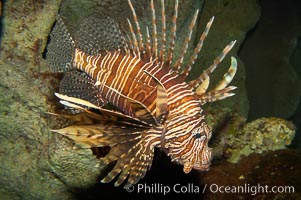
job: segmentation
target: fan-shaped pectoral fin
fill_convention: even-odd
[[[73,125],[60,129],[51,131],[58,133],[67,137],[73,140],[77,144],[84,148],[98,147],[111,146],[117,145],[120,143],[125,143],[133,141],[140,137],[140,132],[145,129],[139,128],[135,128],[131,126],[126,126],[125,124],[122,128],[118,123],[112,122],[105,122],[101,123],[86,125]]]
[[[166,90],[162,83],[155,77],[146,71],[143,72],[145,73],[153,78],[153,79],[157,84],[157,91],[156,108],[156,118],[159,124],[161,124],[165,119],[168,113],[167,105],[168,99]]]
[[[139,120],[123,114],[113,111],[102,109],[98,109],[98,113],[92,110],[88,110],[78,105],[65,101],[61,101],[64,105],[84,111],[78,114],[70,115],[59,115],[78,123],[64,128],[52,131],[60,134],[66,136],[71,139],[76,143],[82,146],[87,148],[94,147],[100,147],[109,146],[117,144],[121,142],[125,143],[134,140],[141,135],[140,131],[151,128],[145,124],[145,125]],[[57,94],[59,96],[65,99],[73,100],[77,98],[75,98]]]
[[[114,185],[119,187],[127,178],[127,182],[125,187],[130,184],[135,184],[142,178],[143,178],[146,173],[151,167],[154,154],[154,147],[149,145],[146,140],[143,136],[141,139],[134,140],[127,143],[121,143],[111,147],[110,151],[102,160],[107,164],[115,160],[117,160],[115,165],[111,171],[102,179],[102,182],[106,183],[110,182],[115,179],[116,175],[118,177]],[[120,151],[121,148],[124,151]]]

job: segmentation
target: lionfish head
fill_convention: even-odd
[[[190,140],[188,144],[190,145],[190,150],[186,157],[186,155],[185,154],[180,157],[179,162],[184,166],[183,170],[185,173],[189,173],[192,169],[204,171],[208,170],[211,163],[212,155],[212,149],[208,147],[208,143],[210,139],[212,134],[210,129],[206,123],[202,122],[199,126],[192,130]]]
[[[198,123],[195,127],[191,129],[181,136],[174,139],[169,146],[168,150],[168,154],[172,159],[172,160],[177,162],[183,166],[183,172],[188,173],[193,169],[203,171],[207,171],[211,163],[212,157],[212,149],[208,147],[208,143],[210,140],[212,134],[211,130],[206,123],[202,119],[202,121]]]

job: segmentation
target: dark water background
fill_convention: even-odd
[[[293,143],[292,147],[301,151],[301,138],[300,134],[301,120],[301,103],[300,98],[293,101],[299,102],[297,107],[292,109],[289,114],[285,114],[284,109],[291,109],[289,106],[293,104],[290,94],[294,92],[297,85],[290,84],[291,79],[296,77],[287,75],[286,80],[283,78],[286,72],[282,70],[294,70],[300,81],[301,73],[301,45],[300,41],[301,35],[301,1],[295,0],[284,1],[262,0],[260,2],[262,14],[257,24],[248,34],[239,52],[239,56],[243,61],[246,67],[246,81],[248,94],[248,98],[250,102],[250,107],[248,121],[262,117],[282,117],[292,121],[296,126],[296,137]],[[287,68],[291,65],[291,69]],[[299,94],[301,93],[299,89]]]

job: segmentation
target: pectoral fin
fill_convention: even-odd
[[[159,124],[161,124],[165,119],[168,113],[168,110],[167,105],[168,99],[166,90],[161,82],[155,77],[146,71],[143,72],[145,73],[153,78],[153,79],[157,84],[157,90],[156,107],[156,118]]]

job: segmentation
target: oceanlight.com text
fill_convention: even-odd
[[[173,185],[166,185],[159,183],[154,183],[150,184],[144,183],[140,183],[136,185],[129,185],[124,188],[129,192],[134,192],[142,194],[161,194],[166,195],[170,193],[194,194],[209,192],[212,193],[218,193],[241,194],[248,194],[253,195],[267,193],[265,194],[280,193],[294,193],[295,191],[294,186],[273,186],[257,184],[258,185],[251,185],[247,183],[242,185],[234,186],[230,186],[215,184],[206,184],[202,186],[197,185],[193,183],[182,184],[178,183]]]

